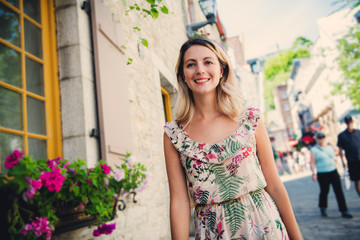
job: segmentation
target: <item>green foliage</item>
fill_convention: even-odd
[[[267,109],[274,109],[275,107],[273,99],[273,90],[275,86],[283,83],[287,80],[290,75],[292,64],[294,59],[299,58],[303,58],[310,57],[310,53],[309,49],[312,44],[313,43],[309,40],[301,36],[294,40],[292,47],[290,49],[280,52],[276,55],[266,60],[264,68],[265,68],[265,92],[264,92]]]
[[[17,239],[32,239],[33,233],[29,234],[25,236],[19,233],[24,228],[25,224],[29,224],[37,217],[46,217],[53,230],[65,209],[83,211],[86,215],[95,216],[99,224],[109,221],[114,217],[115,212],[113,212],[115,202],[119,197],[121,193],[134,191],[147,182],[145,172],[147,171],[145,166],[140,163],[132,163],[129,152],[121,161],[121,165],[111,168],[103,161],[98,162],[94,168],[87,168],[85,161],[82,158],[72,162],[58,158],[52,160],[34,159],[30,156],[25,156],[21,159],[11,168],[7,171],[7,175],[0,175],[0,191],[6,198],[7,205],[1,205],[1,212],[6,213],[8,224],[8,230],[11,236]],[[51,180],[43,180],[44,173],[54,173],[58,170],[56,178],[49,178],[61,187],[57,190],[52,190],[43,182]],[[39,181],[40,188],[34,190],[31,181]],[[29,198],[24,197],[29,191],[33,191],[33,195]],[[59,177],[64,179],[59,181]]]
[[[163,0],[138,0],[138,2],[128,6],[128,8],[125,13],[126,16],[130,13],[128,12],[134,11],[141,15],[143,18],[150,16],[155,20],[159,17],[160,13],[167,14],[169,14],[169,10],[167,6],[161,1]],[[143,46],[148,47],[149,45],[148,41],[144,38],[143,37],[139,37],[138,43],[142,44]],[[132,64],[133,60],[133,58],[128,58],[127,62],[127,66],[128,65]],[[139,32],[142,30],[138,27],[136,26],[132,28],[137,32]],[[124,0],[123,1],[124,6],[126,6],[128,1]],[[123,49],[127,49],[124,45]]]
[[[344,79],[340,83],[340,81],[333,84],[333,88],[332,95],[341,94],[347,96],[351,100],[354,107],[360,110],[360,24],[358,24],[353,27],[349,29],[349,31],[343,38],[339,39],[337,47],[339,51],[339,57],[338,55],[337,60],[339,67],[342,71]]]

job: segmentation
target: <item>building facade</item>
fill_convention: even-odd
[[[137,203],[133,203],[131,197],[124,197],[128,207],[123,211],[118,211],[116,220],[117,228],[111,235],[101,239],[170,239],[169,204],[169,197],[163,150],[163,127],[166,121],[171,121],[175,113],[174,107],[177,95],[175,68],[180,47],[187,39],[187,25],[206,20],[196,0],[164,1],[170,13],[166,14],[160,13],[156,19],[139,11],[128,9],[136,4],[143,9],[150,5],[145,1],[99,0],[64,0],[12,1],[0,0],[0,144],[1,170],[5,173],[3,162],[6,156],[14,149],[18,149],[37,158],[55,158],[60,156],[72,160],[83,157],[89,167],[94,166],[101,158],[111,165],[118,164],[119,158],[130,152],[140,162],[146,165],[151,177],[149,188],[137,195]],[[217,23],[201,28],[203,34],[223,45],[226,38],[225,32],[218,16]],[[54,236],[54,239],[91,239],[93,228],[84,227],[79,229]]]

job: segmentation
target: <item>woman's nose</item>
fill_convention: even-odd
[[[200,74],[204,73],[204,65],[202,64],[198,64],[197,67],[197,73],[201,73]]]

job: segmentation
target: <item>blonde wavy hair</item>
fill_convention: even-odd
[[[216,103],[218,108],[222,113],[236,121],[240,120],[243,114],[244,104],[243,96],[232,68],[229,63],[229,61],[224,51],[214,42],[204,37],[198,37],[187,40],[181,47],[176,67],[176,71],[179,93],[176,105],[177,111],[176,116],[176,120],[184,125],[184,128],[191,121],[194,115],[195,105],[192,92],[185,83],[184,76],[184,57],[185,53],[191,46],[198,45],[205,46],[215,53],[220,63],[220,67],[223,69],[223,74],[216,89]]]

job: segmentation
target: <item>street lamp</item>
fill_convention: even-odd
[[[216,0],[199,0],[199,4],[201,9],[207,20],[203,22],[187,25],[187,35],[190,37],[194,36],[193,30],[194,31],[208,24],[212,24],[216,23],[216,13],[217,9],[216,4]]]

